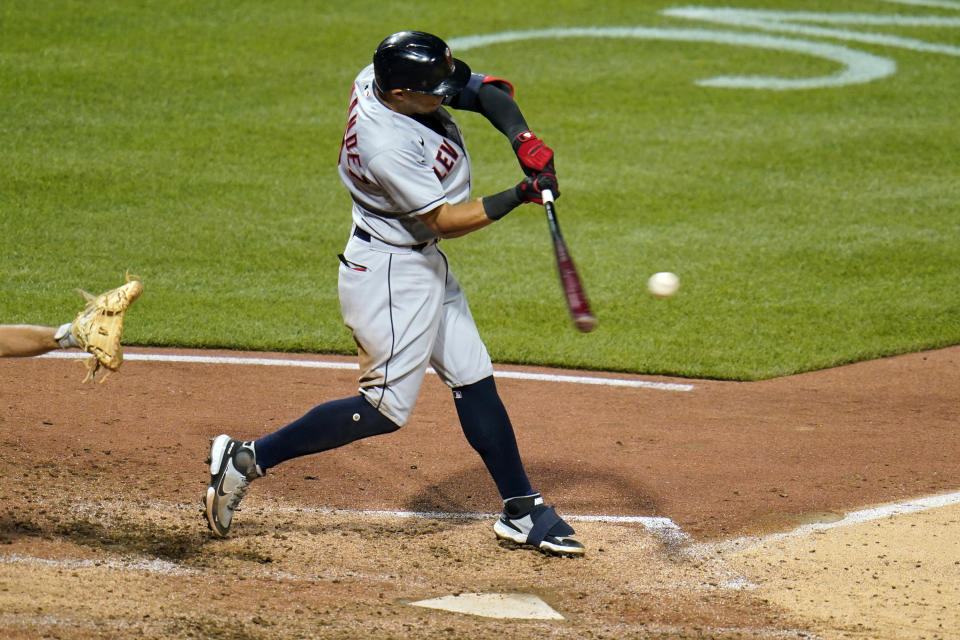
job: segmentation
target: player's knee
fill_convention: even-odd
[[[469,405],[469,409],[501,404],[493,375],[491,375],[474,383],[452,389],[454,397],[458,407]]]
[[[359,410],[354,413],[353,418],[357,432],[361,438],[390,433],[398,430],[402,425],[395,422],[389,418],[367,402],[363,401]]]
[[[394,432],[400,429],[402,425],[396,423],[381,413],[377,412],[377,416],[374,427],[377,435]]]
[[[497,391],[493,376],[489,376],[475,383],[453,389],[456,410],[464,433],[472,447],[480,453],[498,449],[506,438],[512,438],[512,425]]]
[[[407,402],[396,389],[360,388],[360,397],[364,399],[364,410],[358,413],[362,418],[370,422],[372,428],[383,428],[382,434],[394,431],[402,427],[407,423],[412,412],[413,403]]]

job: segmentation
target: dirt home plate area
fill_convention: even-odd
[[[12,640],[32,638],[405,638],[801,638],[960,639],[960,441],[957,437],[960,348],[953,347],[761,382],[736,383],[498,366],[498,381],[533,482],[571,523],[588,549],[585,559],[559,558],[497,544],[491,526],[500,504],[488,475],[460,432],[450,392],[429,374],[410,424],[395,433],[286,463],[252,485],[227,540],[212,539],[201,516],[199,499],[208,482],[208,440],[221,432],[249,440],[280,427],[319,403],[356,392],[354,359],[310,354],[266,354],[127,348],[125,365],[102,384],[80,384],[86,370],[72,356],[1,360],[0,372],[0,637]]]

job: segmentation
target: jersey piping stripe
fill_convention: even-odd
[[[391,218],[399,218],[413,214],[417,214],[430,211],[446,200],[445,196],[434,200],[417,209],[403,212],[387,212],[370,207],[361,203],[355,196],[351,196],[356,206],[365,211],[382,217]]]
[[[437,250],[440,255],[444,261],[445,269],[445,275],[444,280],[445,286],[450,273],[448,259],[444,252],[438,248]]]
[[[375,408],[379,410],[384,398],[385,392],[389,382],[389,365],[394,355],[396,341],[392,302],[392,280],[391,276],[392,268],[393,255],[390,255],[388,259],[387,279],[388,297],[388,305],[390,321],[391,335],[391,345],[390,354],[387,359],[384,366],[384,381],[381,390],[380,398]]]
[[[415,210],[407,213],[413,214],[417,214],[433,210],[437,206],[442,203],[446,201],[446,195],[427,204],[420,208]]]
[[[372,208],[362,203],[354,196],[352,196],[355,205],[363,211],[387,218],[398,218],[408,214],[395,212],[387,212]]]

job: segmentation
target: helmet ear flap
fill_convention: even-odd
[[[462,61],[454,58],[449,48],[443,40],[432,34],[416,31],[403,31],[391,35],[382,41],[373,55],[376,87],[383,93],[395,89],[404,89],[421,93],[445,96],[454,95],[464,88],[471,75],[470,67]]]

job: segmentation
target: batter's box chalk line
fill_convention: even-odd
[[[750,536],[713,543],[696,544],[691,547],[691,553],[718,554],[727,551],[748,549],[776,541],[807,536],[813,533],[914,513],[960,504],[960,491],[923,497],[898,503],[884,505],[846,513],[837,521],[805,524],[789,532],[777,533],[761,537]]]
[[[264,358],[233,356],[207,356],[140,353],[128,353],[123,355],[125,361],[145,361],[192,364],[218,364],[222,365],[284,367],[349,370],[357,371],[357,364],[352,362],[294,359],[278,357]],[[638,388],[666,391],[686,392],[695,390],[694,385],[685,383],[671,383],[621,378],[611,378],[577,375],[536,373],[515,371],[495,370],[495,377],[504,378],[602,386]],[[66,351],[55,351],[37,357],[42,358],[69,359],[83,359],[83,355]],[[436,371],[429,367],[426,372],[435,376]]]

